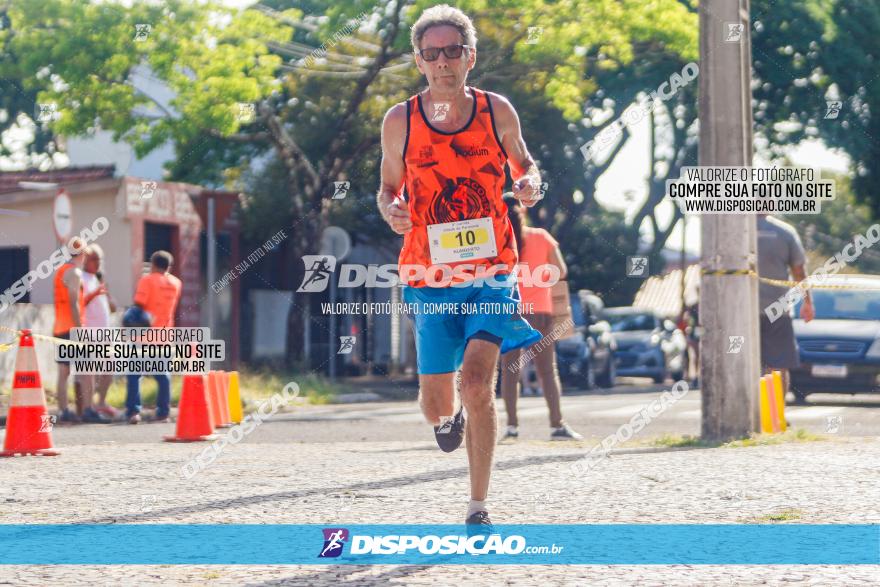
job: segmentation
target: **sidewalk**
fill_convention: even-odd
[[[253,444],[246,441],[226,448],[209,467],[187,481],[179,471],[205,444],[88,445],[65,448],[61,457],[7,459],[0,470],[0,507],[3,523],[302,523],[341,526],[354,523],[457,523],[463,519],[467,500],[467,469],[464,449],[447,456],[428,443],[375,442],[326,444]],[[579,478],[568,467],[593,446],[533,441],[498,447],[490,504],[495,523],[843,523],[880,524],[880,438],[871,437],[741,448],[687,449],[616,453]],[[639,585],[876,584],[880,576],[879,566],[714,566],[613,566],[375,567],[342,565],[326,567],[297,566],[111,567],[76,566],[0,567],[0,580],[22,585],[107,583],[170,584],[329,585],[346,580],[359,585],[464,584]]]

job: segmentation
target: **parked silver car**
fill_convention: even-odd
[[[575,332],[572,336],[556,341],[557,364],[561,379],[566,385],[589,389],[596,387],[610,388],[615,385],[616,375],[613,354],[615,348],[610,325],[600,317],[605,305],[602,300],[590,290],[585,289],[570,293],[572,316],[575,326]]]
[[[687,341],[685,335],[671,320],[665,319],[648,310],[632,307],[607,308],[602,316],[611,324],[611,332],[617,347],[614,353],[616,370],[618,376],[650,377],[657,383],[662,383],[670,376],[676,380],[682,379],[687,371]]]
[[[813,289],[812,293],[815,311],[815,318],[808,323],[799,318],[801,302],[795,308],[793,327],[799,350],[800,366],[791,370],[791,389],[798,402],[803,402],[809,393],[876,393],[880,388],[880,277],[873,275],[840,274],[828,277],[823,284],[835,286],[835,289]]]

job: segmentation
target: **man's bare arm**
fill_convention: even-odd
[[[791,273],[795,280],[799,282],[803,282],[807,277],[805,267],[804,265],[791,265],[790,268]],[[810,290],[806,288],[805,293],[805,297],[810,297]]]
[[[807,322],[811,321],[815,317],[815,312],[813,306],[811,293],[809,289],[804,289],[804,303],[801,307],[800,313],[800,317]],[[792,275],[796,281],[801,282],[807,279],[806,270],[805,265],[791,265],[790,270]]]
[[[560,269],[560,275],[559,279],[563,280],[567,278],[567,266],[562,255],[559,247],[554,247],[550,254],[550,262]]]
[[[536,164],[529,152],[522,136],[520,122],[516,111],[507,99],[497,94],[492,93],[490,98],[495,116],[496,129],[502,144],[508,156],[508,162],[514,182],[514,194],[525,206],[530,207],[537,203],[542,197],[540,192],[541,176]]]
[[[382,146],[382,159],[380,177],[380,186],[377,196],[377,206],[383,218],[396,233],[405,234],[411,230],[412,225],[408,208],[399,196],[405,180],[405,167],[403,159],[403,153],[406,131],[406,108],[404,104],[397,104],[388,111],[383,122],[381,142]]]
[[[82,317],[80,317],[78,300],[81,281],[77,270],[73,268],[65,272],[62,280],[68,292],[72,316],[75,327],[82,327]]]

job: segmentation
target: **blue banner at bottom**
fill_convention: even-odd
[[[589,564],[635,565],[654,564],[833,564],[837,565],[880,564],[880,525],[497,525],[490,536],[468,536],[464,525],[216,525],[160,524],[104,525],[27,525],[0,525],[0,564],[97,564],[102,565],[167,564],[177,565],[218,564],[265,565],[274,564]]]

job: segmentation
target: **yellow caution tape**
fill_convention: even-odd
[[[59,345],[64,344],[85,345],[89,343],[80,341],[72,341],[55,337],[38,334],[31,332],[32,338],[49,342]],[[4,326],[0,326],[0,330],[14,333],[18,338],[23,331],[10,328]],[[8,343],[14,345],[19,343],[17,341],[14,343]],[[1,353],[4,349],[0,348]]]
[[[711,270],[703,269],[702,272],[703,275],[757,275],[754,271],[749,269],[731,270]]]
[[[708,270],[704,269],[700,272],[704,275],[715,275],[719,276],[736,275],[756,276],[761,282],[776,286],[792,288],[793,287],[801,287],[805,289],[855,290],[880,291],[880,286],[841,285],[823,284],[812,284],[808,282],[809,278],[803,282],[788,280],[780,280],[761,277],[753,270],[749,269],[729,270]]]
[[[73,341],[50,336],[43,335],[39,334],[31,333],[31,336],[36,339],[54,343],[59,345],[64,344],[83,345],[87,345],[87,342],[77,341]]]

